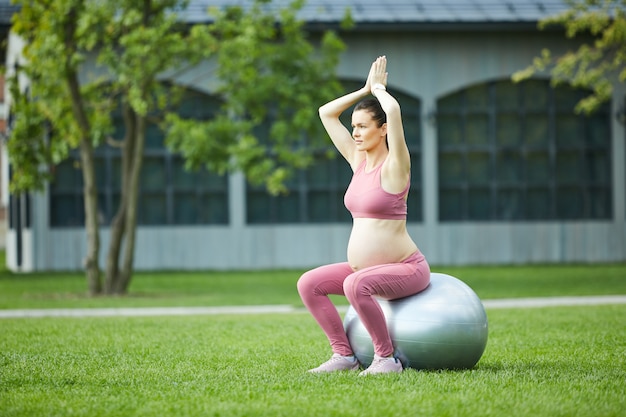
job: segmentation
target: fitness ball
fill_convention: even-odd
[[[405,368],[424,369],[468,369],[473,367],[483,354],[488,339],[488,323],[485,309],[477,295],[467,284],[452,276],[440,273],[431,273],[430,285],[420,293],[407,297],[390,301],[377,299],[385,315],[387,324],[395,350],[394,354],[402,363]],[[363,366],[370,366],[374,355],[372,339],[360,320],[354,309],[350,306],[345,316],[343,324],[354,353]]]

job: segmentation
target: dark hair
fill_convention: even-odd
[[[376,121],[378,127],[381,127],[386,121],[386,115],[377,99],[368,98],[361,101],[355,106],[354,111],[360,110],[364,110],[370,113],[374,121]]]

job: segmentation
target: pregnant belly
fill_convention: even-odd
[[[355,219],[349,242],[347,253],[348,261],[354,271],[364,268],[376,265],[400,262],[416,251],[417,247],[406,231],[405,221],[401,220]]]

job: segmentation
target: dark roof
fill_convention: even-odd
[[[482,24],[497,23],[501,24],[520,23],[535,23],[542,18],[566,10],[568,7],[564,0],[358,0],[307,0],[300,14],[300,18],[311,24],[336,24],[344,18],[347,9],[351,9],[351,14],[357,26],[374,24],[399,25],[413,24],[420,25],[459,24]],[[207,11],[211,6],[222,7],[233,5],[245,6],[251,4],[251,0],[191,0],[187,9],[181,13],[184,19],[191,23],[206,22],[212,20]],[[7,0],[0,0],[0,25],[10,25],[12,14],[19,8]],[[272,9],[280,9],[292,0],[274,0],[266,6]]]
[[[301,11],[301,18],[310,23],[338,23],[344,17],[346,9],[350,9],[355,23],[382,23],[386,24],[403,23],[431,24],[440,23],[534,23],[543,18],[566,10],[568,7],[564,0],[308,0]],[[210,6],[242,5],[250,4],[250,0],[191,0],[186,16],[189,21],[200,21],[209,20],[206,11]],[[268,7],[277,8],[288,4],[290,0],[274,0]]]

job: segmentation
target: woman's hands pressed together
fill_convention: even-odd
[[[386,56],[380,56],[372,63],[368,77],[366,82],[366,86],[374,96],[374,90],[379,89],[383,89],[386,87],[388,74],[386,71],[386,67],[387,63]]]

